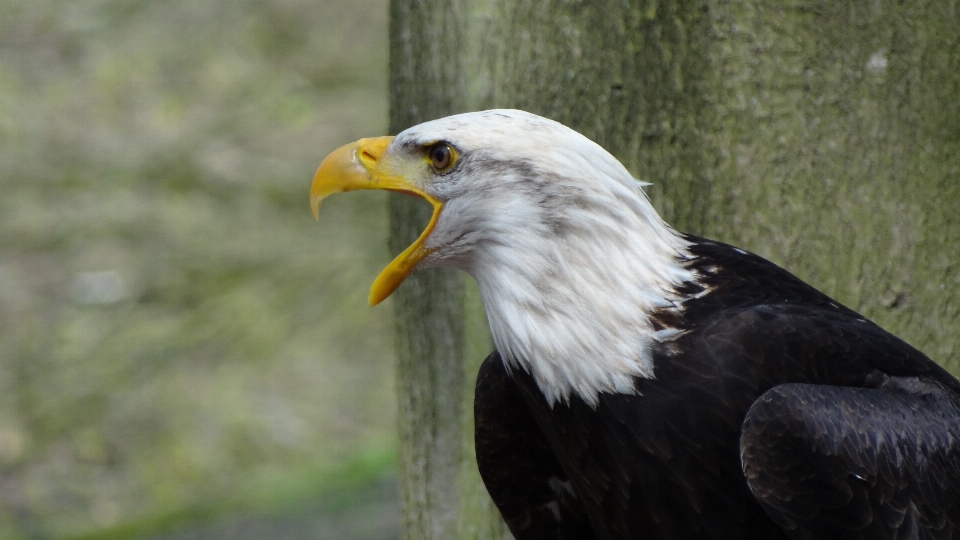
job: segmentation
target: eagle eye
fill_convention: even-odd
[[[443,142],[439,142],[432,145],[427,148],[427,157],[432,168],[438,172],[445,172],[452,167],[456,160],[456,154],[452,147],[447,143]]]

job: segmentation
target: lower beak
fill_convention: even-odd
[[[380,274],[372,284],[369,299],[371,306],[376,305],[391,295],[422,259],[433,251],[425,247],[426,240],[436,225],[443,203],[408,181],[383,159],[393,137],[363,139],[339,148],[325,158],[314,176],[310,192],[311,208],[316,219],[322,199],[332,194],[362,189],[381,189],[419,196],[430,202],[434,208],[433,215],[425,230],[415,242],[395,258]]]

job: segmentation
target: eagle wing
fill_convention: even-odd
[[[767,391],[753,404],[744,421],[741,438],[742,464],[749,486],[769,515],[796,538],[831,538],[841,529],[849,539],[958,538],[960,530],[960,399],[937,381],[921,377],[889,377],[875,389],[802,384],[784,384]]]

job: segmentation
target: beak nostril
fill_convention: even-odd
[[[364,150],[361,154],[361,159],[365,160],[363,161],[375,162],[377,161],[376,157],[368,151]]]

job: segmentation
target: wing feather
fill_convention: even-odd
[[[762,395],[750,409],[743,424],[741,447],[743,469],[752,490],[771,517],[798,538],[824,538],[835,537],[873,539],[916,538],[950,539],[960,534],[960,400],[940,383],[920,377],[887,377],[878,388],[860,388],[802,384],[781,384]]]

